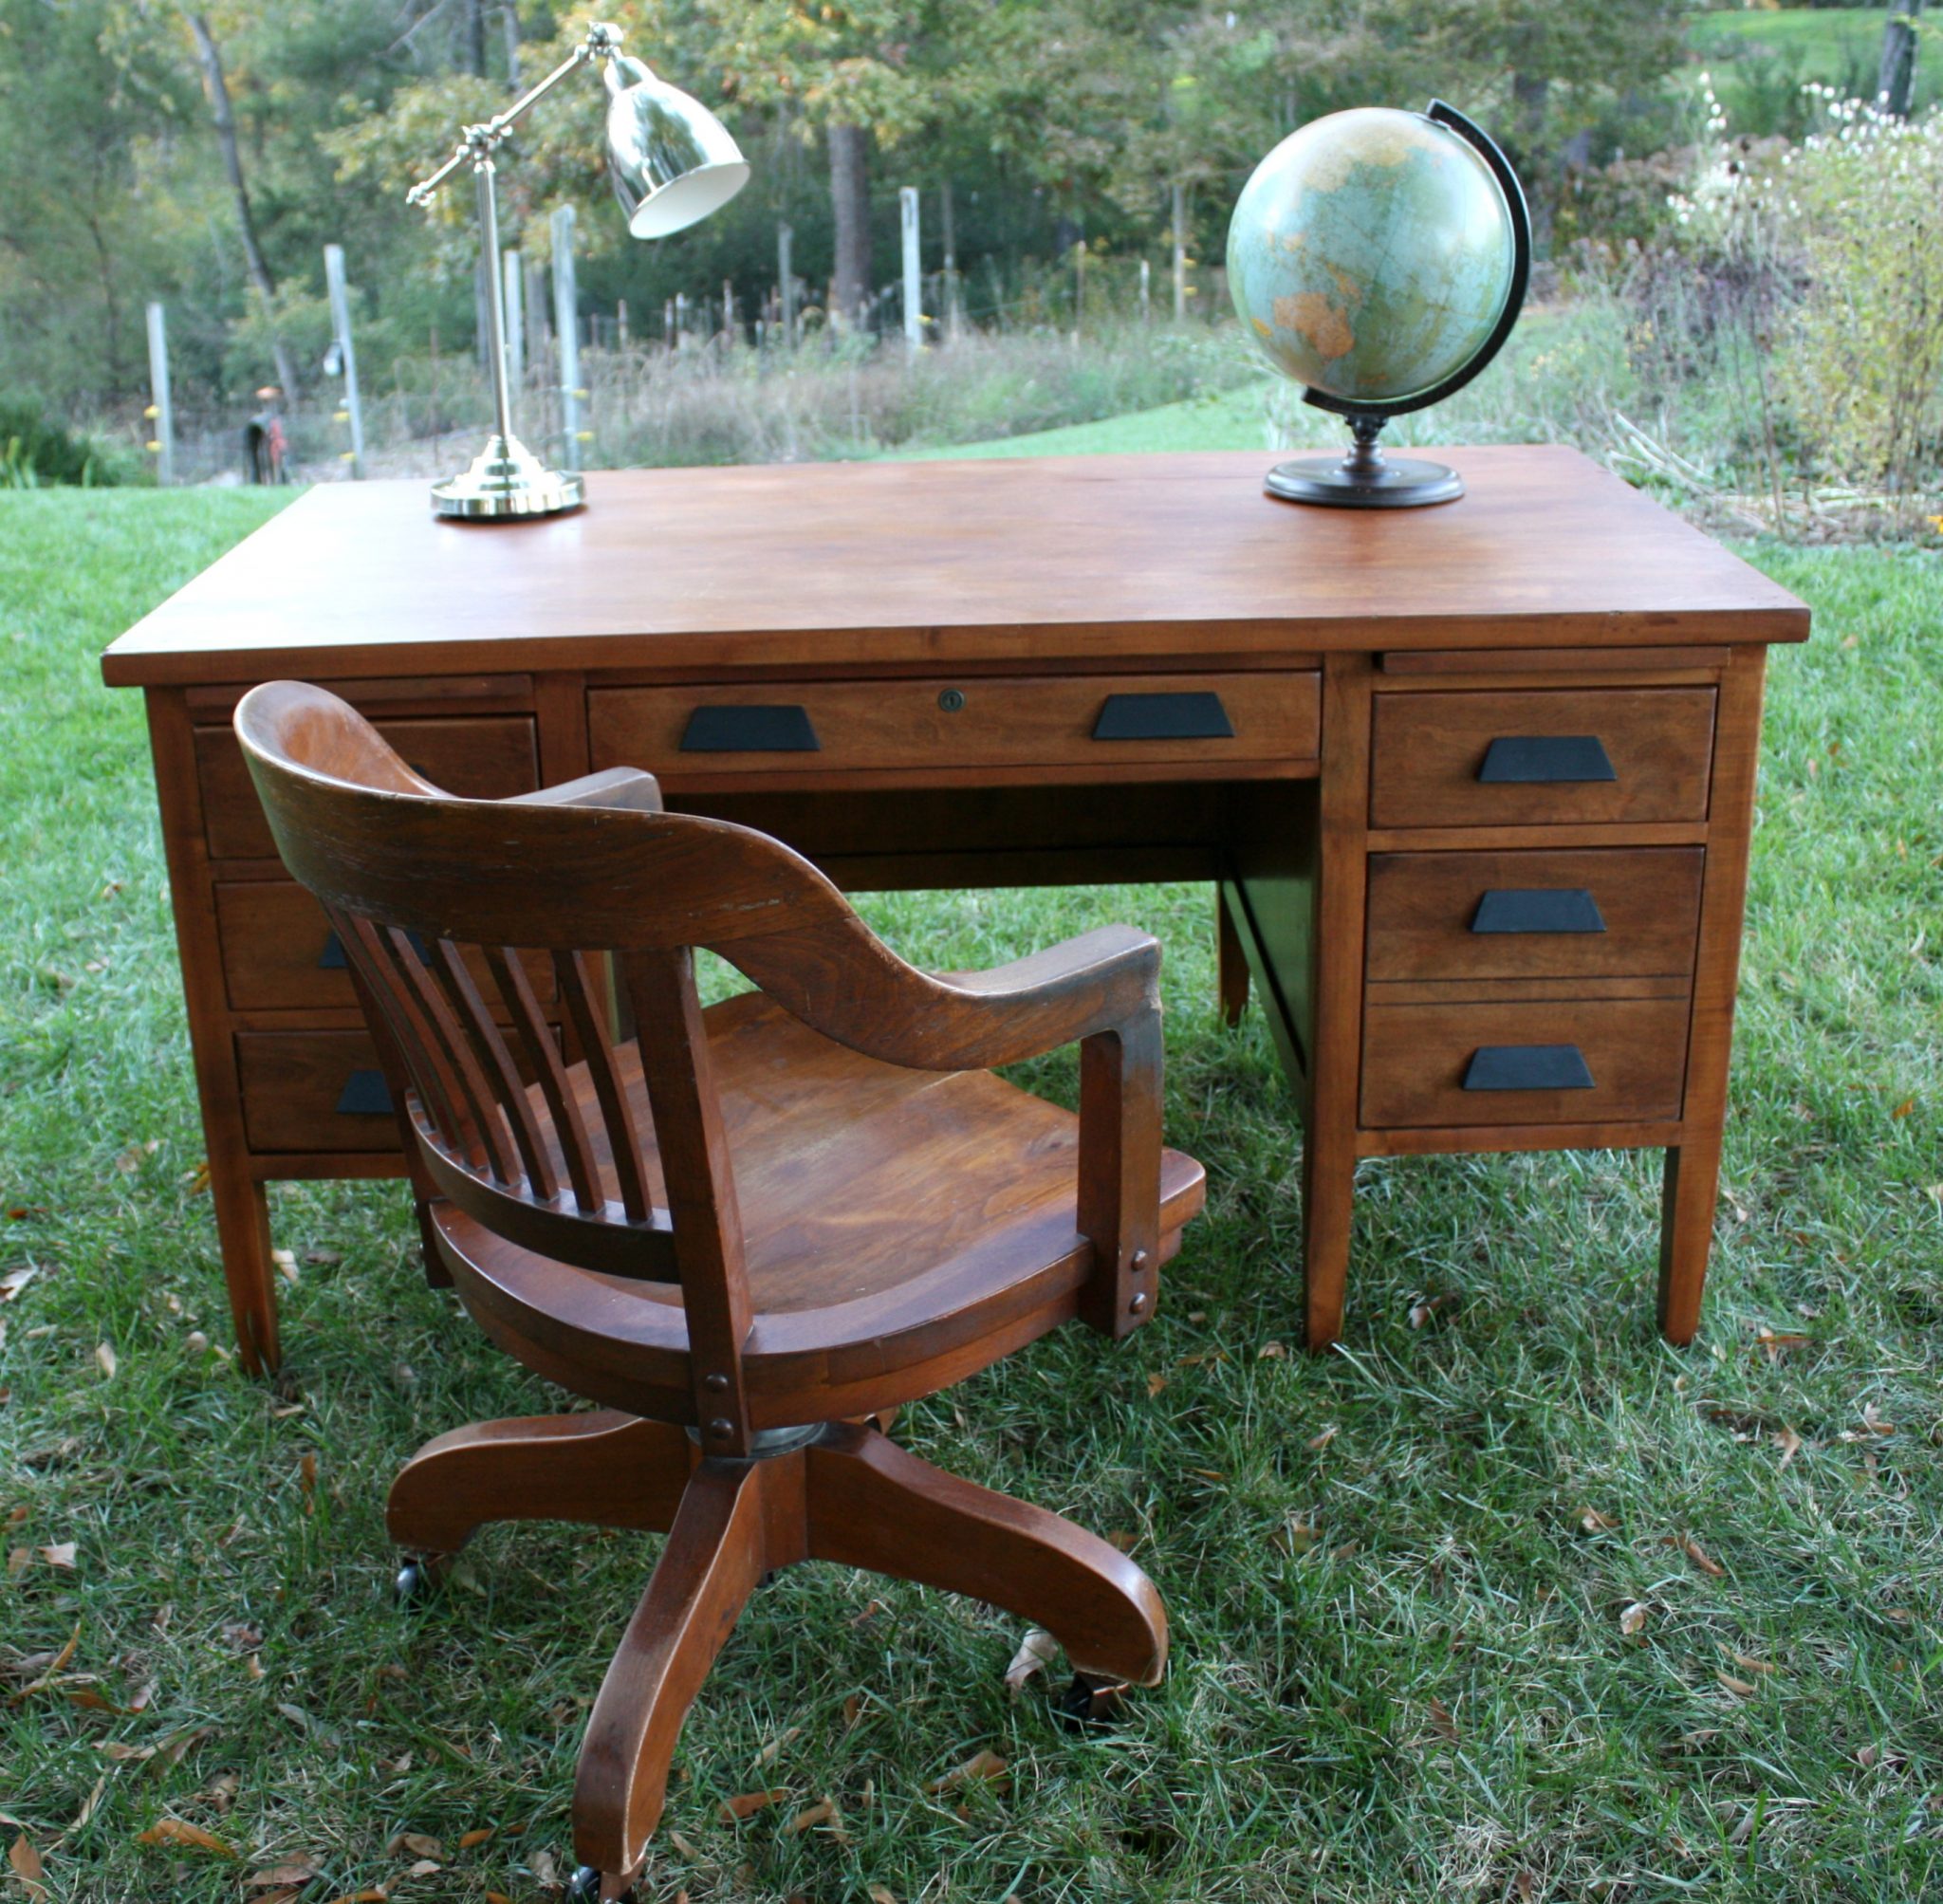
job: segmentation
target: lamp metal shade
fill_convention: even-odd
[[[610,98],[607,129],[610,176],[634,238],[669,236],[708,216],[736,194],[749,177],[749,168],[731,135],[701,102],[655,75],[642,62],[626,55],[608,60],[605,77]]]

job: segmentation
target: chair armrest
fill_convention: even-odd
[[[513,796],[499,804],[533,806],[577,806],[659,812],[665,809],[657,777],[641,769],[617,767],[526,794]]]
[[[1018,1035],[1032,1042],[1032,1048],[1018,1050],[1014,1057],[990,1060],[985,1067],[1042,1055],[1129,1019],[1157,1004],[1161,945],[1151,934],[1121,924],[1103,926],[1001,966],[977,971],[935,974],[936,981],[963,996],[1017,1016]]]

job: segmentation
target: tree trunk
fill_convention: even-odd
[[[483,78],[487,71],[487,35],[484,0],[465,0],[462,21],[463,53],[467,70]]]
[[[1922,9],[1923,0],[1899,0],[1886,23],[1877,92],[1883,111],[1896,118],[1908,119],[1913,102],[1918,42],[1915,19]]]
[[[869,294],[872,254],[868,214],[867,128],[856,124],[831,124],[827,130],[831,194],[835,231],[835,243],[829,315],[832,322],[842,325],[855,322]]]
[[[1545,143],[1549,78],[1519,71],[1513,74],[1512,84],[1520,176],[1527,194],[1535,252],[1542,254],[1548,250],[1556,186]]]
[[[258,240],[241,161],[232,109],[219,50],[204,14],[190,11],[185,16],[196,45],[222,158],[235,202],[247,268],[270,326],[270,344],[278,381],[287,403],[296,400],[298,390],[292,359],[274,326],[275,284]]]

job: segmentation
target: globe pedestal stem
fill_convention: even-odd
[[[1388,460],[1378,440],[1385,416],[1374,412],[1354,412],[1349,416],[1354,437],[1351,449],[1340,461],[1319,456],[1287,462],[1271,469],[1264,482],[1268,495],[1286,501],[1353,508],[1406,508],[1451,502],[1464,495],[1464,483],[1454,471],[1438,463],[1411,459]]]

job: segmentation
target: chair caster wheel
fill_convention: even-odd
[[[408,1560],[399,1567],[393,1583],[393,1602],[401,1607],[422,1603],[432,1598],[442,1581],[445,1569],[444,1556],[422,1556]]]
[[[1055,1700],[1055,1711],[1061,1725],[1068,1730],[1082,1732],[1109,1727],[1119,1721],[1128,1685],[1122,1680],[1096,1677],[1077,1671],[1068,1686]]]
[[[594,1868],[583,1866],[577,1868],[568,1883],[564,1896],[572,1904],[600,1904],[603,1897],[602,1874]],[[637,1904],[637,1893],[631,1887],[608,1900],[606,1904]]]

